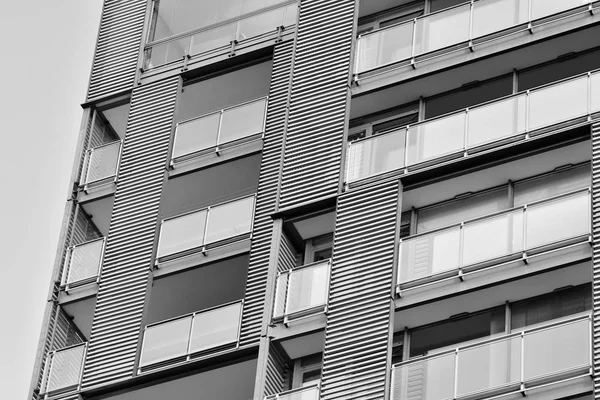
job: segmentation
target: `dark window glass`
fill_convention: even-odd
[[[460,4],[467,2],[464,0],[433,0],[431,1],[430,12],[433,12],[432,13],[440,10]]]
[[[390,130],[390,129],[403,127],[410,124],[418,122],[418,114],[410,114],[397,118],[380,123],[373,126],[373,133],[374,135],[378,133]]]

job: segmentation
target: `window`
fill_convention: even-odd
[[[327,260],[331,258],[332,256],[333,234],[327,234],[322,236],[317,237],[307,240],[305,250],[305,264],[309,264],[315,262]]]
[[[360,35],[374,30],[381,29],[397,24],[414,19],[424,14],[424,9],[425,1],[412,2],[412,3],[393,8],[361,18],[358,23],[358,34]]]
[[[293,389],[313,385],[319,383],[321,379],[322,365],[322,353],[315,354],[303,357],[294,361],[294,369],[292,387]]]
[[[590,186],[590,165],[586,163],[587,164],[565,169],[548,174],[528,179],[515,183],[514,192],[514,205],[519,206],[554,196]]]
[[[388,111],[372,117],[362,119],[358,119],[351,122],[347,141],[351,142],[368,137],[386,133],[406,126],[415,123],[419,120],[418,113],[418,109],[416,104],[412,104],[390,111]]]
[[[467,1],[463,0],[430,0],[430,11],[431,13],[451,7],[461,4],[465,3]]]

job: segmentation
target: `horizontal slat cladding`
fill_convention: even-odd
[[[339,179],[343,137],[346,115],[347,91],[351,53],[355,0],[303,0],[300,5],[300,13],[295,54],[288,125],[286,138],[279,208],[287,208],[337,193]]]
[[[157,221],[159,204],[162,188],[178,84],[178,77],[138,88],[133,91],[130,112],[119,171],[119,177],[107,242],[90,341],[85,367],[83,381],[83,388],[95,386],[132,376],[135,361]]]
[[[383,399],[385,390],[387,356],[390,321],[390,312],[396,224],[398,209],[399,183],[395,181],[387,181],[371,187],[344,193],[338,199],[335,237],[325,341],[321,400],[345,399]]]
[[[119,92],[133,87],[143,31],[147,0],[105,0],[102,15],[95,54],[92,69],[88,94],[88,101],[100,98],[112,93]]]
[[[274,346],[270,345],[265,376],[265,389],[264,396],[270,396],[284,391],[284,386],[286,381],[287,369],[284,357],[283,357],[278,349]]]
[[[594,384],[594,394],[596,399],[600,399],[600,123],[592,124],[592,217],[593,239],[593,336]]]

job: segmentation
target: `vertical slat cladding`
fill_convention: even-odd
[[[108,236],[102,273],[83,380],[83,388],[90,387],[132,376],[133,372],[154,240],[159,207],[178,85],[178,76],[168,80],[137,88],[133,91],[130,111],[119,173],[119,179]]]
[[[340,196],[338,200],[334,246],[334,256],[331,279],[325,343],[321,400],[343,399],[380,399],[384,398],[389,333],[392,281],[399,188],[398,181],[388,181],[375,186],[348,192]]]
[[[103,97],[109,94],[126,90],[133,87],[142,35],[147,4],[147,0],[104,0],[102,15],[88,93],[88,101]]]
[[[295,54],[289,115],[282,176],[279,208],[286,208],[337,193],[339,179],[344,127],[346,115],[347,91],[351,54],[355,0],[303,0],[300,5],[300,13]]]
[[[593,346],[594,378],[594,395],[596,399],[600,399],[600,123],[592,124],[592,218],[593,240]]]
[[[286,363],[284,358],[276,346],[270,345],[265,375],[265,389],[264,396],[269,396],[284,391],[286,376],[288,372]]]
[[[265,297],[273,223],[271,215],[275,210],[276,198],[286,112],[288,101],[288,89],[293,47],[293,43],[288,41],[275,46],[265,133],[255,211],[253,236],[250,257],[241,330],[240,337],[240,345],[256,344],[259,340]]]

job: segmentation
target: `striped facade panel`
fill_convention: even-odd
[[[282,272],[287,271],[291,269],[297,265],[296,254],[295,250],[291,242],[285,234],[281,234],[281,239],[278,257],[277,272]]]
[[[390,313],[393,302],[391,296],[399,191],[399,181],[387,181],[374,186],[348,192],[339,197],[337,206],[336,227],[324,353],[321,400],[350,399],[364,400],[384,398],[387,369],[388,346],[390,325]]]
[[[593,245],[593,329],[593,333],[594,397],[600,400],[600,123],[592,124],[592,213]]]
[[[133,88],[145,19],[147,0],[105,0],[104,2],[97,43],[91,74],[87,99],[90,101]]]
[[[241,329],[240,338],[240,345],[257,344],[259,339],[265,302],[265,293],[267,281],[273,225],[271,215],[275,210],[277,189],[286,112],[288,101],[289,78],[293,47],[292,42],[288,41],[275,45],[265,133],[256,203],[254,225]]]
[[[265,375],[265,383],[264,396],[270,396],[285,391],[287,386],[290,371],[285,359],[280,350],[276,346],[270,345],[269,350]]]
[[[285,153],[282,171],[279,207],[283,209],[324,197],[335,195],[338,189],[347,103],[355,4],[355,0],[305,0],[301,2],[293,69],[289,115],[285,145]]]
[[[119,170],[119,180],[114,202],[97,301],[84,371],[82,387],[87,388],[132,376],[134,368],[146,293],[158,215],[159,204],[163,183],[179,78],[176,77],[137,88],[133,91],[121,162]]]

